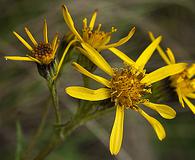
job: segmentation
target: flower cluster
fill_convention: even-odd
[[[93,12],[89,25],[87,18],[83,18],[83,27],[80,35],[75,27],[73,19],[70,14],[67,7],[63,4],[62,9],[64,19],[71,33],[72,39],[65,48],[65,50],[59,62],[57,61],[55,73],[53,74],[52,79],[54,82],[58,75],[64,59],[71,46],[75,47],[93,63],[111,78],[106,79],[89,71],[79,64],[75,62],[72,62],[73,67],[82,74],[100,83],[103,87],[96,89],[91,89],[84,86],[70,86],[65,89],[67,94],[75,98],[91,101],[100,101],[108,99],[113,103],[116,109],[116,113],[110,137],[110,151],[112,155],[117,155],[121,148],[123,136],[123,132],[124,114],[125,110],[132,110],[138,113],[146,119],[152,126],[159,140],[163,140],[166,136],[165,130],[159,121],[145,112],[144,107],[149,108],[157,112],[165,119],[173,119],[176,115],[176,111],[166,104],[152,103],[148,97],[152,92],[151,88],[154,83],[162,80],[168,77],[171,81],[171,84],[178,96],[179,101],[183,107],[185,102],[195,115],[195,106],[190,102],[188,98],[195,99],[195,81],[194,77],[195,73],[195,64],[189,65],[186,63],[176,63],[174,55],[168,47],[166,54],[160,46],[161,36],[154,38],[153,34],[149,33],[152,42],[146,48],[139,56],[137,60],[133,60],[124,53],[116,48],[127,42],[133,35],[135,31],[135,26],[130,30],[127,36],[114,43],[109,44],[113,33],[117,31],[113,26],[110,32],[101,31],[101,23],[95,29],[95,23],[97,15],[97,10]],[[56,55],[59,44],[59,38],[57,33],[52,42],[49,42],[47,34],[47,24],[44,20],[43,36],[45,41],[37,42],[29,30],[25,27],[25,32],[32,42],[33,46],[26,42],[20,35],[13,31],[14,34],[19,40],[30,52],[25,56],[4,56],[8,60],[30,61],[42,65],[47,66],[56,61]],[[160,55],[167,65],[148,73],[145,67],[156,49],[157,49]],[[99,52],[104,50],[108,50],[121,59],[123,65],[113,68]]]

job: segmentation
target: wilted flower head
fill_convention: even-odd
[[[44,23],[43,32],[43,36],[44,40],[40,42],[37,42],[27,27],[25,27],[25,31],[27,35],[31,41],[33,45],[31,45],[22,38],[19,34],[14,31],[13,33],[18,39],[29,51],[26,56],[5,56],[5,58],[9,60],[26,61],[31,61],[35,62],[39,64],[44,64],[48,65],[50,62],[54,60],[57,49],[59,44],[58,35],[56,34],[51,44],[50,41],[49,43],[47,32],[47,24],[45,19]]]
[[[82,52],[94,63],[112,78],[109,80],[99,76],[91,73],[78,64],[74,62],[73,65],[76,70],[100,83],[104,85],[105,87],[95,90],[83,87],[77,86],[66,87],[66,93],[73,97],[85,100],[93,101],[97,101],[106,99],[110,98],[115,103],[116,109],[116,114],[115,119],[110,138],[110,152],[115,155],[119,152],[122,142],[123,132],[124,110],[127,109],[131,109],[141,114],[151,124],[160,140],[164,139],[166,135],[163,127],[160,122],[155,119],[142,110],[139,105],[142,104],[147,107],[156,111],[163,117],[167,119],[171,119],[175,117],[176,113],[173,109],[166,105],[162,104],[156,104],[151,102],[144,96],[151,93],[151,84],[167,77],[178,73],[184,70],[187,65],[183,63],[177,64],[173,64],[163,67],[152,72],[146,75],[144,68],[147,62],[160,42],[162,37],[159,37],[147,47],[144,51],[135,62],[123,53],[115,48],[109,49],[115,54],[124,61],[125,65],[121,68],[117,68],[113,69],[106,61],[96,50],[86,43],[83,43],[82,46],[84,48]]]
[[[101,30],[101,24],[98,25],[97,28],[94,28],[97,14],[97,10],[95,10],[89,23],[88,25],[87,17],[83,19],[83,25],[82,34],[79,34],[75,27],[74,22],[69,12],[67,7],[64,5],[62,6],[64,19],[67,25],[71,31],[75,36],[76,39],[82,43],[84,42],[87,43],[94,48],[99,51],[113,47],[116,47],[121,45],[128,41],[131,38],[135,31],[135,26],[128,34],[128,35],[117,42],[115,43],[109,44],[110,41],[112,36],[112,33],[117,31],[118,30],[113,27],[112,27],[110,32],[106,32]]]
[[[179,101],[183,107],[185,107],[184,103],[184,101],[194,114],[195,114],[195,108],[194,104],[191,103],[188,98],[190,98],[195,99],[195,64],[191,64],[193,65],[186,65],[185,69],[181,72],[175,75],[172,75],[170,78],[171,82],[171,86],[174,87],[176,92],[178,96]],[[165,63],[170,64],[174,64],[176,63],[174,55],[170,48],[167,48],[166,52],[164,52],[162,48],[159,46],[158,45],[157,49],[160,55],[165,62]],[[153,34],[150,31],[149,35],[152,41],[153,40],[155,39]]]

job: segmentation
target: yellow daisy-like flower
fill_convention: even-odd
[[[190,65],[192,66],[186,66],[186,68],[181,72],[177,74],[170,77],[171,82],[171,86],[174,87],[176,92],[178,96],[179,101],[184,108],[184,101],[194,114],[195,114],[195,108],[194,104],[191,103],[188,98],[190,98],[195,99],[195,64]],[[166,53],[163,50],[159,45],[157,48],[157,49],[160,55],[165,62],[165,63],[170,64],[174,64],[176,63],[174,55],[170,48],[167,48]],[[149,35],[152,41],[153,40],[155,39],[153,34],[150,32],[149,31]]]
[[[113,69],[99,53],[92,47],[86,43],[81,43],[84,49],[80,48],[81,51],[94,63],[101,69],[112,77],[109,80],[99,76],[91,73],[78,64],[74,62],[73,65],[76,70],[100,83],[106,87],[100,88],[95,90],[79,86],[71,86],[66,88],[66,93],[73,97],[80,99],[92,101],[97,101],[106,99],[111,98],[111,101],[115,102],[116,110],[116,114],[115,119],[110,138],[110,153],[116,155],[119,151],[122,143],[123,133],[124,109],[131,109],[141,114],[151,124],[160,140],[164,139],[166,135],[163,126],[157,120],[150,116],[140,108],[139,104],[143,104],[147,107],[156,111],[163,117],[167,119],[171,119],[175,117],[176,113],[173,109],[166,105],[162,104],[157,104],[149,102],[149,100],[144,98],[145,94],[151,93],[151,84],[167,77],[178,73],[182,71],[186,68],[186,63],[171,64],[156,70],[148,74],[146,74],[144,69],[145,65],[150,58],[156,48],[161,41],[161,37],[159,37],[147,47],[144,51],[135,62],[123,53],[115,48],[109,49],[112,51],[120,58],[125,62],[124,68],[117,68]]]
[[[116,32],[116,28],[112,27],[110,32],[107,32],[101,31],[101,25],[100,23],[96,29],[94,29],[97,13],[97,11],[94,12],[90,21],[89,26],[87,23],[87,18],[85,18],[83,19],[83,23],[82,36],[80,35],[76,29],[72,18],[66,6],[64,5],[62,6],[64,19],[67,25],[71,31],[75,36],[76,39],[82,43],[84,42],[87,43],[97,50],[99,51],[113,47],[116,47],[121,45],[125,43],[131,38],[135,31],[135,27],[132,29],[131,30],[128,35],[117,42],[116,43],[108,44],[110,42],[111,36],[113,32]]]
[[[56,34],[51,44],[48,40],[47,29],[47,24],[45,19],[44,23],[43,32],[44,41],[42,42],[37,42],[27,27],[25,27],[25,31],[27,35],[31,41],[33,45],[34,46],[32,46],[22,38],[19,34],[14,31],[13,33],[18,39],[29,51],[29,53],[25,56],[5,56],[6,59],[9,60],[25,61],[29,61],[34,62],[41,64],[45,64],[47,65],[52,61],[54,60],[57,49],[59,44],[58,35]]]

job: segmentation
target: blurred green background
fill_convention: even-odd
[[[93,11],[98,8],[98,13],[97,22],[102,24],[104,30],[108,32],[113,25],[119,30],[113,36],[113,41],[125,36],[131,27],[136,26],[136,32],[132,39],[124,45],[119,48],[135,60],[143,50],[150,42],[147,32],[151,31],[156,35],[163,35],[163,43],[164,48],[169,47],[172,49],[178,62],[185,62],[194,63],[195,55],[195,0],[105,0],[91,0],[63,1],[59,0],[55,1],[41,0],[0,0],[0,74],[0,159],[5,160],[11,160],[15,158],[16,142],[16,122],[20,120],[24,144],[28,143],[40,122],[40,117],[49,104],[49,113],[46,123],[45,130],[40,139],[37,146],[32,152],[36,154],[40,148],[46,143],[50,135],[54,118],[49,99],[49,93],[44,79],[39,75],[35,64],[22,62],[6,61],[3,57],[6,55],[24,55],[28,52],[13,35],[12,30],[16,31],[26,38],[23,27],[28,26],[37,40],[42,40],[42,33],[43,19],[47,18],[50,40],[56,32],[59,32],[61,37],[69,31],[63,19],[61,5],[66,4],[74,19],[77,28],[81,28],[83,18],[86,17],[90,18]],[[78,129],[59,147],[46,158],[48,160],[132,160],[170,160],[174,159],[181,160],[185,159],[194,160],[195,144],[195,117],[188,108],[182,109],[179,103],[171,101],[167,104],[169,104],[178,111],[177,116],[174,120],[165,120],[161,118],[155,113],[151,112],[151,115],[157,117],[165,127],[167,134],[165,141],[160,142],[157,138],[151,126],[140,116],[130,110],[125,113],[125,129],[123,143],[120,154],[116,157],[111,156],[108,148],[109,140],[109,136],[114,118],[114,112],[89,123]],[[69,119],[77,104],[77,100],[72,99],[64,93],[65,86],[82,84],[81,75],[72,69],[70,63],[64,66],[60,81],[58,83],[58,89],[60,97],[60,103],[64,121]],[[156,52],[150,61],[147,66],[148,72],[165,65]],[[121,65],[121,61],[114,56],[109,52],[104,52],[104,57],[114,66]],[[103,74],[98,69],[97,74]]]

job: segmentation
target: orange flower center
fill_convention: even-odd
[[[38,43],[38,45],[34,47],[32,52],[32,56],[40,61],[44,64],[48,64],[52,61],[54,57],[53,56],[53,51],[52,47],[50,43],[45,43],[42,42]]]

